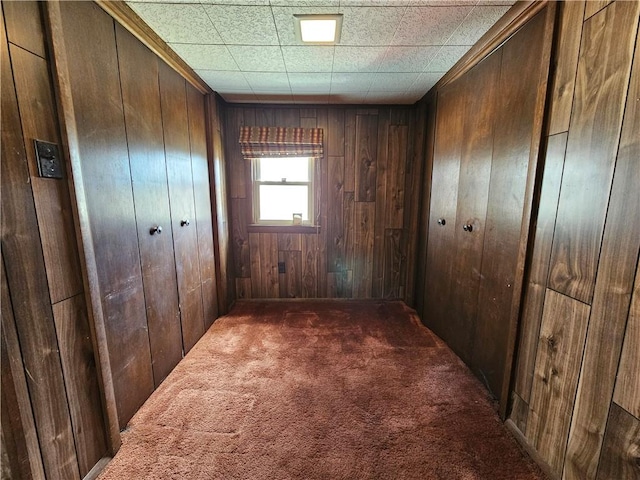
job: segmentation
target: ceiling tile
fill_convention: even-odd
[[[470,46],[443,46],[426,68],[425,71],[434,72],[446,72],[469,50]]]
[[[278,38],[270,7],[260,6],[216,5],[204,5],[205,9],[223,40],[227,44],[254,45],[278,45]]]
[[[329,103],[334,104],[363,104],[366,100],[366,92],[361,94],[354,92],[346,92],[342,93],[332,93],[329,98]]]
[[[279,46],[259,46],[229,45],[228,49],[235,60],[240,70],[245,71],[282,72],[286,71],[281,50]]]
[[[331,90],[332,94],[336,92],[362,92],[366,93],[369,89],[377,73],[341,73],[333,72],[332,77]]]
[[[405,14],[395,35],[392,42],[393,45],[441,45],[445,44],[451,35],[462,22],[473,7],[466,7],[407,7]]]
[[[301,46],[301,42],[297,40],[295,36],[294,19],[294,14],[334,14],[338,13],[338,5],[326,6],[316,4],[312,7],[280,7],[274,6],[271,8],[276,25],[278,37],[281,45],[296,45]]]
[[[340,45],[348,46],[351,45],[376,45],[381,46],[388,45],[393,37],[405,11],[405,7],[341,7],[339,12],[343,14],[342,34],[340,40]]]
[[[206,45],[184,44],[173,43],[168,45],[180,56],[195,70],[200,69],[230,71],[238,70],[238,66],[225,45]]]
[[[365,101],[368,104],[409,104],[414,102],[406,98],[405,91],[401,91],[368,91]]]
[[[450,7],[453,6],[472,6],[476,4],[478,0],[409,0],[409,6],[446,6]]]
[[[327,94],[330,92],[331,82],[331,73],[289,73],[288,76],[292,93],[302,93]]]
[[[215,44],[223,43],[221,38],[202,6],[198,4],[170,4],[148,3],[131,3],[131,7],[165,42]]]
[[[370,7],[374,6],[378,7],[382,6],[401,7],[406,6],[410,0],[340,0],[340,5],[343,7],[348,6],[346,7],[357,6]]]
[[[221,4],[225,5],[248,6],[261,6],[259,5],[267,6],[270,4],[269,0],[199,0],[199,3],[206,4]],[[180,0],[183,1],[191,1],[193,2],[197,0]],[[171,1],[173,0],[166,0]]]
[[[242,72],[234,71],[223,71],[201,70],[196,70],[196,73],[216,91],[222,89],[226,91],[252,91]]]
[[[281,92],[264,92],[260,93],[256,93],[258,100],[262,103],[293,103],[293,98],[291,93]]]
[[[438,52],[441,47],[435,46],[423,46],[405,47],[393,46],[388,48],[383,59],[380,63],[379,68],[379,72],[422,72]]]
[[[281,46],[287,72],[331,72],[334,60],[334,46],[324,46],[303,45],[299,46]]]
[[[510,6],[477,6],[465,20],[459,29],[455,31],[447,43],[450,45],[472,45],[476,43],[479,38],[509,10]]]
[[[359,47],[341,46],[339,45],[335,47],[335,55],[333,67],[333,72],[377,72],[380,64],[386,52],[386,47]]]
[[[253,92],[241,93],[231,93],[219,92],[225,101],[235,103],[255,103],[259,101],[257,96]]]
[[[440,72],[436,73],[426,72],[418,76],[418,77],[414,83],[409,89],[412,90],[423,91],[423,94],[433,87],[437,82],[444,74]]]
[[[412,86],[420,74],[418,73],[378,73],[371,84],[370,91],[395,91],[406,90]]]
[[[329,94],[294,94],[293,100],[295,104],[329,104]]]
[[[271,0],[270,3],[273,6],[296,7],[338,7],[342,0]]]
[[[255,92],[269,90],[286,90],[290,92],[290,89],[288,77],[286,73],[256,72],[251,72],[245,76],[249,84],[254,91]]]

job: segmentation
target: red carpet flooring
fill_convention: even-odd
[[[542,474],[524,454],[499,420],[483,387],[460,361],[435,335],[421,325],[414,312],[399,302],[239,302],[230,314],[219,319],[133,418],[123,437],[123,446],[99,479],[396,479],[491,480],[544,479]]]

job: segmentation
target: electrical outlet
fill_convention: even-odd
[[[278,262],[278,273],[282,274],[286,273],[286,271],[285,262]]]

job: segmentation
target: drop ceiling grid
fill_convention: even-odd
[[[157,1],[136,0],[127,2],[142,19],[216,91],[231,102],[302,103],[413,103],[423,96],[439,79],[508,9],[515,1],[510,0],[225,0],[196,2],[187,0]],[[335,46],[316,46],[300,45],[294,37],[293,14],[340,13],[344,15],[341,42]]]

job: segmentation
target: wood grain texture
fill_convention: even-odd
[[[345,110],[341,109],[334,109],[329,109],[328,114],[327,151],[326,155],[330,157],[335,156],[340,157],[344,157],[345,153]]]
[[[567,459],[565,463],[565,477],[570,478],[595,479],[608,415],[608,401],[612,398],[629,310],[640,246],[640,224],[630,220],[640,212],[640,195],[637,190],[640,183],[640,106],[640,51],[636,50],[634,65],[630,81],[629,92],[611,190],[597,272],[589,327],[567,451]]]
[[[68,185],[64,180],[43,178],[39,176],[34,144],[35,139],[47,141],[60,145],[61,142],[56,123],[56,112],[47,61],[18,47],[11,46],[10,49],[25,145],[34,197],[39,229],[41,233],[42,244],[51,301],[55,303],[82,292],[83,288],[77,246],[74,236],[74,230]]]
[[[375,115],[356,115],[355,161],[355,184],[356,202],[375,202],[376,198],[377,149],[378,125],[378,117]]]
[[[68,65],[79,144],[79,156],[82,160],[82,172],[86,195],[86,205],[80,206],[91,220],[91,230],[114,386],[120,426],[124,427],[133,414],[153,390],[153,379],[136,225],[118,70],[114,26],[112,19],[94,4],[79,2],[69,2],[60,4],[61,19],[67,56],[74,59]],[[105,176],[105,165],[110,173]],[[99,55],[101,62],[93,61]],[[81,25],[76,18],[83,18]]]
[[[405,259],[402,250],[402,229],[385,229],[384,254],[384,263],[383,286],[382,294],[384,298],[396,299],[401,298],[401,275]]]
[[[387,180],[388,172],[392,161],[389,157],[389,144],[390,112],[390,108],[380,108],[377,117],[377,151],[375,185],[375,224],[373,246],[374,244],[372,275],[371,296],[376,297],[383,297],[384,266],[385,268],[385,237],[386,215],[388,199],[387,190]]]
[[[374,243],[375,225],[375,203],[371,202],[357,202],[356,200],[354,215],[355,230],[354,235],[354,265],[353,269],[354,275],[354,295],[358,298],[372,298],[372,292]]]
[[[582,39],[573,111],[569,135],[558,213],[556,232],[554,237],[550,278],[550,287],[584,302],[591,303],[593,295],[599,253],[608,201],[608,193],[611,183],[623,116],[640,6],[639,2],[616,2],[595,15],[585,22]]]
[[[485,380],[490,389],[500,400],[503,415],[509,394],[504,387],[509,378],[515,344],[515,330],[524,264],[523,236],[529,232],[530,191],[535,175],[543,106],[550,45],[547,28],[547,15],[551,14],[545,9],[534,17],[504,45],[499,87],[500,97],[496,113],[491,172],[481,270],[482,274],[478,299],[478,311],[474,335],[473,367]]]
[[[328,241],[327,252],[327,256],[328,272],[341,272],[345,270],[345,249],[344,236],[343,213],[344,179],[344,157],[340,157],[328,156],[328,190],[329,196],[327,200],[327,213],[328,217],[327,232]]]
[[[231,234],[233,253],[234,273],[237,278],[247,278],[251,276],[250,267],[250,253],[249,240],[247,226],[252,223],[251,208],[251,202],[244,198],[239,198],[235,199],[231,199]]]
[[[302,248],[302,244],[301,242],[302,238],[301,234],[278,233],[278,251],[300,251]]]
[[[390,125],[388,135],[388,164],[385,189],[387,196],[385,203],[385,219],[384,224],[386,228],[403,229],[405,201],[405,175],[406,171],[409,139],[408,138],[409,128],[405,125]]]
[[[640,417],[640,397],[637,392],[640,391],[640,375],[637,374],[640,369],[640,351],[637,346],[640,344],[640,261],[636,271],[635,285],[624,339],[623,349],[617,374],[614,397],[616,403],[639,419]]]
[[[0,253],[0,290],[0,316],[1,320],[0,345],[1,357],[0,361],[1,375],[1,385],[0,392],[2,396],[0,405],[2,410],[2,439],[9,458],[8,462],[3,458],[2,474],[6,474],[6,469],[11,471],[9,478],[31,478],[35,480],[45,480],[45,474],[27,384],[23,362],[9,293],[4,260]]]
[[[302,295],[302,252],[298,250],[296,251],[278,251],[278,261],[284,263],[285,267],[285,273],[279,273],[279,298],[300,298]]]
[[[158,63],[154,54],[122,27],[116,25],[116,36],[129,159],[129,165],[133,190],[147,319],[154,380],[154,386],[158,386],[182,358],[182,348],[179,304],[167,179],[167,171],[164,152],[163,133],[160,94],[158,82]],[[164,229],[161,235],[150,235],[150,229],[161,225]]]
[[[597,476],[597,480],[618,479],[640,479],[640,420],[612,402],[604,440],[603,450]]]
[[[345,164],[344,187],[345,191],[355,191],[355,184],[356,152],[355,148],[356,130],[356,110],[353,108],[348,108],[345,112],[344,152],[345,160]]]
[[[6,24],[6,32],[9,42],[22,48],[44,59],[47,55],[45,46],[44,31],[40,9],[40,5],[36,2],[3,2],[4,17]]]
[[[218,304],[217,295],[213,228],[209,165],[206,142],[205,105],[203,95],[192,86],[187,86],[187,99],[191,153],[191,163],[193,179],[193,189],[198,247],[198,252],[202,285],[203,304],[205,328],[209,327],[218,316]]]
[[[204,318],[202,298],[202,284],[199,261],[197,227],[194,194],[186,90],[185,80],[164,64],[160,64],[159,77],[167,173],[172,227],[182,329],[183,349],[184,353],[188,352],[204,332]],[[180,224],[185,220],[191,220],[187,227]]]
[[[527,403],[516,393],[512,391],[511,404],[511,410],[509,414],[509,418],[517,427],[523,436],[526,431],[528,416],[529,407]]]
[[[251,282],[253,298],[278,298],[280,294],[280,290],[278,272],[278,251],[277,234],[273,233],[249,233],[249,243],[251,251]]]
[[[251,282],[251,278],[235,278],[236,299],[248,299],[253,298],[252,295]]]
[[[320,237],[315,234],[304,234],[302,237],[302,298],[316,298],[319,294],[319,268],[320,256],[319,245]]]
[[[65,383],[72,423],[79,466],[80,476],[84,478],[97,462],[103,457],[108,455],[98,382],[95,359],[91,340],[84,296],[81,294],[53,305],[53,312]]]
[[[229,188],[230,197],[233,199],[240,198],[246,198],[250,189],[250,185],[246,185],[248,180],[247,175],[248,170],[247,161],[243,158],[240,147],[239,140],[240,130],[245,122],[243,110],[237,107],[226,108],[226,117],[225,140],[224,145],[230,181]],[[256,122],[259,117],[258,113],[260,109],[256,113]],[[265,123],[266,127],[272,125],[271,123]]]
[[[612,0],[588,0],[586,3],[586,7],[584,13],[584,20],[586,20],[600,11],[608,5],[614,1]]]
[[[476,92],[467,96],[466,111],[474,114],[465,114],[462,136],[458,182],[457,206],[453,228],[455,254],[452,260],[452,278],[449,302],[449,327],[452,334],[447,340],[454,351],[467,361],[471,360],[474,326],[478,309],[478,294],[481,276],[482,255],[485,232],[485,222],[491,174],[494,131],[494,123],[496,114],[502,52],[498,51],[469,71],[466,75],[459,79],[467,92]],[[473,230],[469,232],[463,229],[463,225],[473,225]]]
[[[558,476],[562,473],[568,435],[581,361],[581,354],[584,344],[590,310],[589,306],[556,292],[547,290],[542,322],[540,331],[534,377],[529,405],[529,416],[526,434],[539,453],[548,463]]]
[[[574,96],[576,75],[582,30],[582,19],[584,15],[585,3],[592,3],[582,0],[559,3],[559,22],[557,28],[557,42],[555,58],[556,69],[552,76],[552,88],[548,112],[549,126],[549,135],[568,131],[569,127]]]
[[[0,29],[1,107],[1,164],[0,178],[2,191],[1,226],[2,257],[6,271],[6,287],[11,299],[17,334],[17,338],[14,347],[19,348],[23,358],[31,404],[45,472],[48,477],[76,479],[80,478],[59,353],[45,272],[45,267],[27,161],[7,41],[3,21]],[[3,320],[6,311],[3,305]]]
[[[454,252],[449,246],[455,243],[456,209],[458,193],[458,180],[462,145],[459,141],[462,135],[464,124],[466,99],[463,82],[458,81],[442,89],[438,94],[438,111],[436,117],[432,173],[430,182],[431,186],[428,229],[428,239],[426,256],[424,309],[423,320],[427,326],[447,342],[454,334],[445,318],[449,302]],[[444,220],[443,224],[437,223]]]
[[[536,225],[532,240],[533,244],[525,286],[521,319],[519,344],[514,387],[514,391],[525,401],[529,400],[534,371],[538,335],[542,317],[552,244],[566,148],[567,134],[564,133],[548,137],[541,190],[539,195]]]

